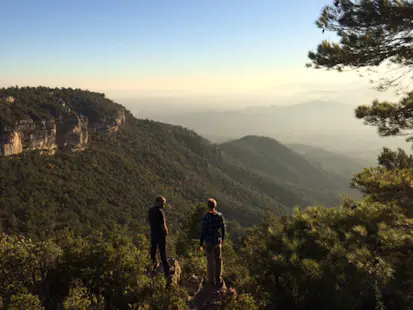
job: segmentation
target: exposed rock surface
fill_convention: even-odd
[[[213,285],[203,283],[202,288],[198,292],[194,298],[190,301],[190,305],[191,309],[208,310],[213,310],[220,309],[221,305],[227,301],[232,298],[236,298],[236,293],[235,289],[231,288],[227,288],[224,280],[221,285],[217,284]]]
[[[1,98],[0,96],[0,101],[6,103],[13,104],[15,102],[15,98],[12,96],[2,96]]]
[[[58,119],[44,120],[37,122],[31,119],[25,119],[17,121],[12,125],[4,125],[0,124],[0,156],[4,156],[17,155],[25,151],[30,151],[39,150],[41,154],[52,155],[58,150],[73,152],[80,152],[85,150],[89,141],[89,131],[95,129],[103,129],[108,133],[116,133],[126,120],[125,110],[120,109],[112,118],[103,120],[99,123],[89,124],[88,117],[72,113],[65,117],[59,117]]]
[[[126,115],[124,110],[120,108],[115,115],[108,117],[103,117],[101,118],[99,123],[95,124],[93,127],[94,131],[101,131],[110,133],[114,133],[117,132],[124,123],[126,120]]]
[[[173,258],[168,258],[168,262],[170,266],[170,275],[168,281],[173,284],[175,285],[179,285],[181,281],[182,268],[178,260],[176,260]],[[146,272],[150,277],[163,276],[164,276],[164,270],[161,262],[161,264],[154,270],[152,270],[152,266],[147,264],[146,268]]]
[[[16,131],[5,131],[0,133],[0,155],[3,156],[8,156],[18,154],[22,152],[22,143],[20,134]]]
[[[195,275],[191,275],[188,279],[187,278],[183,284],[191,299],[197,295],[200,291],[202,288],[202,278],[199,277]]]
[[[87,117],[75,115],[69,118],[60,119],[57,125],[56,141],[59,148],[66,151],[77,152],[85,150],[88,143],[89,138],[88,127],[88,121]]]
[[[170,275],[167,282],[169,284],[180,286],[185,289],[189,296],[187,301],[190,308],[192,309],[213,310],[220,309],[220,307],[231,299],[236,299],[237,295],[236,290],[230,287],[227,287],[225,281],[220,284],[210,285],[205,283],[202,278],[192,274],[189,278],[185,279],[182,278],[182,267],[178,260],[169,257],[168,261],[170,266]],[[154,271],[151,265],[146,265],[146,274],[152,278],[160,276],[164,277],[163,265],[161,263]]]

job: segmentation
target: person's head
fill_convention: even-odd
[[[158,196],[155,201],[155,203],[156,205],[161,207],[165,207],[166,201],[165,197],[161,196]]]
[[[209,198],[207,202],[207,203],[209,210],[212,210],[216,208],[217,203],[215,199],[211,198]]]

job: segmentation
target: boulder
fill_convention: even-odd
[[[170,267],[170,274],[168,278],[168,282],[173,284],[175,285],[179,285],[181,281],[182,269],[180,265],[179,261],[173,258],[168,258],[168,262]],[[162,263],[161,262],[155,270],[153,270],[153,265],[147,265],[146,268],[146,274],[152,278],[160,275],[164,277],[164,271]]]
[[[222,302],[227,299],[227,288],[224,280],[221,285],[216,284],[214,285],[204,284],[201,289],[191,302],[190,307],[194,309],[212,310],[219,309]]]

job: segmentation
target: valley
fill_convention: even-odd
[[[364,125],[362,121],[356,119],[354,112],[356,105],[325,101],[321,99],[297,104],[287,104],[241,108],[228,110],[220,109],[185,112],[181,110],[165,112],[148,109],[144,114],[140,113],[136,114],[147,118],[168,123],[181,125],[193,130],[214,142],[219,143],[241,138],[247,135],[270,136],[284,144],[302,144],[322,148],[330,152],[346,156],[359,158],[369,162],[375,162],[377,155],[384,146],[394,149],[400,147],[411,153],[411,148],[402,137],[379,137],[374,127]],[[214,119],[214,127],[209,124],[210,119]]]

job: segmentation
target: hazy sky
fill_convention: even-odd
[[[63,87],[76,87],[105,92],[114,99],[129,97],[199,98],[203,96],[212,100],[236,101],[242,98],[261,98],[263,103],[277,97],[306,96],[338,90],[342,92],[338,97],[359,91],[371,91],[367,79],[358,78],[356,73],[342,74],[305,69],[308,50],[314,49],[322,39],[333,38],[331,34],[323,34],[314,24],[323,6],[333,0],[305,0],[285,1],[263,0],[211,0],[207,1],[181,0],[112,0],[5,0],[1,2],[0,37],[2,44],[0,51],[0,86],[45,85]]]

